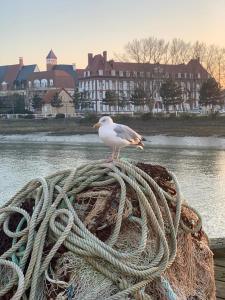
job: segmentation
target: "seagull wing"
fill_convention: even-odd
[[[144,141],[144,138],[132,129],[129,127],[125,125],[119,124],[115,124],[115,127],[112,129],[115,131],[116,135],[122,139],[124,139],[130,142],[130,144],[136,145],[142,147],[145,145],[142,142],[143,139]]]

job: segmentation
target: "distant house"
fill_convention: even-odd
[[[23,90],[26,88],[27,82],[29,76],[34,73],[39,72],[38,66],[36,64],[30,65],[24,65],[22,56],[19,59],[19,64],[10,65],[0,66],[0,91],[4,92],[8,91],[17,90]]]
[[[73,97],[63,88],[59,88],[61,89],[54,89],[48,90],[46,94],[42,97],[43,102],[42,107],[42,114],[47,115],[53,115],[61,113],[66,115],[67,116],[73,116],[75,113],[75,109],[73,103]],[[61,100],[62,101],[58,101],[61,102],[59,106],[54,106],[54,99],[56,99],[57,98]]]

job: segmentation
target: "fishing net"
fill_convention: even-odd
[[[116,235],[116,230],[121,203],[121,187],[119,183],[104,177],[105,185],[88,185],[80,191],[71,186],[69,197],[70,204],[65,200],[60,202],[58,208],[63,210],[71,204],[79,219],[93,236],[100,240],[103,244],[93,245],[93,249],[89,248],[88,243],[78,247],[76,251],[71,251],[74,249],[69,238],[61,244],[45,271],[38,277],[36,299],[41,300],[53,299],[100,300],[106,299],[143,300],[156,299],[167,300],[215,300],[215,288],[213,262],[213,255],[209,248],[207,237],[201,227],[199,215],[183,201],[180,211],[179,226],[176,237],[175,257],[171,259],[171,263],[155,276],[143,277],[149,281],[133,292],[116,297],[121,292],[143,282],[141,276],[132,274],[129,270],[135,267],[137,274],[143,274],[152,265],[153,270],[163,260],[166,254],[162,250],[162,242],[153,218],[148,218],[145,225],[145,212],[139,198],[142,193],[137,193],[134,187],[126,181],[126,188],[125,199],[121,217],[121,227]],[[175,200],[178,193],[176,184],[168,171],[160,166],[138,163],[136,167],[150,176],[161,190],[168,194],[168,202],[169,216],[167,209],[162,200],[156,186],[152,182],[147,183],[156,199],[152,206],[155,213],[162,216],[165,239],[168,243],[168,248],[173,250],[173,242],[170,215],[175,225],[177,217],[178,207]],[[58,238],[57,232],[61,229],[65,231],[70,216],[62,216],[56,215],[54,220],[57,230],[50,226],[48,230],[48,237],[45,242],[43,250],[43,258],[48,256]],[[35,188],[35,192],[31,192],[21,205],[31,216],[39,191]],[[9,281],[12,276],[12,269],[0,265],[0,292]],[[5,253],[10,247],[11,240],[5,233],[1,224],[0,231],[0,237],[4,241],[0,255]],[[120,171],[130,178],[131,182],[137,182],[139,177],[135,178],[133,173],[126,169],[126,164],[120,164]],[[16,212],[9,223],[10,230],[15,230],[21,218]],[[57,198],[59,189],[64,184],[65,176],[53,194],[53,199]],[[104,256],[103,249],[115,256],[112,261]],[[9,299],[15,292],[15,288],[7,293],[2,299]],[[87,233],[84,231],[78,230],[77,241]],[[141,191],[146,192],[147,187],[140,181]],[[129,271],[124,271],[118,265],[120,261]],[[99,257],[92,254],[101,246]],[[169,293],[166,289],[165,281],[169,287]],[[113,245],[110,249],[103,245]],[[85,181],[88,177],[84,177],[81,182]]]

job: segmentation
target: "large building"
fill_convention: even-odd
[[[66,64],[57,64],[57,58],[53,51],[51,49],[46,58],[46,71],[31,74],[28,78],[28,88],[31,90],[38,90],[56,88],[64,88],[72,92],[74,91],[77,75],[77,71],[75,65],[75,64],[68,65]]]
[[[0,96],[5,97],[9,95],[16,94],[24,95],[25,97],[26,108],[32,111],[32,100],[35,95],[37,95],[43,99],[45,95],[49,90],[65,89],[69,94],[73,95],[77,81],[78,75],[81,76],[84,74],[82,69],[77,70],[75,64],[58,64],[56,55],[54,53],[51,49],[46,58],[46,71],[40,71],[36,64],[28,65],[24,65],[22,56],[19,59],[19,63],[14,65],[0,66]]]
[[[28,65],[24,65],[22,56],[19,59],[19,63],[14,65],[0,66],[0,91],[18,91],[37,90],[43,90],[55,88],[64,88],[73,92],[75,88],[76,82],[78,75],[82,77],[82,70],[77,70],[75,64],[67,65],[69,64],[57,64],[57,58],[53,51],[51,49],[46,58],[46,71],[40,71],[36,64]]]
[[[183,94],[184,105],[183,109],[187,109],[198,106],[199,92],[202,83],[210,76],[200,63],[198,59],[192,59],[186,64],[173,65],[165,64],[133,63],[121,62],[117,62],[113,60],[108,60],[106,50],[103,53],[93,56],[92,52],[88,54],[88,64],[81,77],[79,77],[79,91],[84,92],[92,102],[95,110],[101,112],[108,111],[109,107],[103,104],[103,100],[107,90],[115,91],[119,97],[124,99],[124,97],[129,100],[136,87],[141,85],[152,97],[154,100],[154,110],[159,110],[163,108],[162,104],[162,100],[159,92],[161,84],[168,78],[174,79],[182,88]],[[132,105],[128,105],[121,110],[127,111],[136,109]]]
[[[17,90],[25,90],[26,88],[27,80],[28,78],[31,74],[39,72],[39,68],[36,64],[28,65],[24,65],[22,56],[19,58],[19,62],[18,64],[10,65],[0,66],[0,91],[3,92]]]

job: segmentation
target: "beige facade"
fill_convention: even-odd
[[[75,114],[75,109],[73,103],[73,99],[72,97],[66,90],[63,89],[59,90],[49,91],[45,96],[43,100],[42,113],[42,114],[47,115],[55,115],[61,113],[66,115],[67,116],[74,116]],[[55,107],[51,105],[52,100],[54,96],[57,92],[58,93],[58,97],[62,100],[61,106],[59,107]]]

